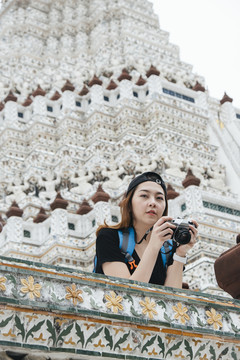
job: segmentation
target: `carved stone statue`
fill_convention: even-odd
[[[32,196],[39,197],[39,189],[38,180],[37,176],[32,175],[28,177],[27,176],[27,180],[29,184],[28,196]]]
[[[88,182],[93,179],[93,174],[89,170],[87,176],[84,169],[79,169],[76,177],[74,176],[70,177],[72,178],[70,179],[73,184],[77,184],[77,186],[71,188],[70,191],[73,193],[80,195],[82,195],[92,190],[92,185]]]
[[[168,155],[166,159],[165,157],[165,162],[167,166],[167,169],[165,170],[166,174],[178,177],[185,177],[185,173],[180,169],[184,166],[181,156],[175,153],[175,154]]]
[[[208,182],[210,186],[219,190],[224,191],[228,190],[227,186],[226,188],[225,177],[225,168],[222,166],[217,165],[213,165],[212,167],[207,169],[207,174],[209,175],[209,179]]]
[[[125,171],[125,170],[122,165],[121,167],[120,165],[119,168],[113,160],[111,160],[106,170],[102,170],[102,174],[103,176],[108,178],[110,180],[105,181],[104,184],[104,188],[116,189],[120,188],[123,184],[125,180],[126,179],[122,180],[120,177]]]
[[[199,159],[198,161],[197,156],[193,156],[193,157],[187,164],[187,168],[190,168],[195,176],[200,179],[202,184],[204,183],[204,178],[203,173],[204,175],[204,170],[203,166],[199,165]]]
[[[5,198],[6,192],[8,185],[9,182],[7,178],[7,175],[2,172],[0,172],[0,197]]]
[[[26,194],[25,192],[28,188],[29,187],[29,183],[25,180],[24,179],[24,184],[21,178],[17,176],[15,176],[13,180],[11,182],[7,187],[7,191],[9,194],[6,198],[7,203],[11,203],[14,201],[16,201],[18,203],[25,198],[26,198]]]
[[[59,175],[55,178],[55,173],[49,170],[46,174],[45,176],[39,177],[38,184],[46,189],[46,191],[40,191],[39,196],[41,199],[50,200],[53,198],[55,198],[57,193],[56,188],[56,186],[60,183],[60,179],[61,180]]]
[[[156,170],[157,166],[157,163],[155,159],[143,158],[139,161],[141,162],[135,167],[136,171],[136,173],[141,173],[149,171],[153,171]]]

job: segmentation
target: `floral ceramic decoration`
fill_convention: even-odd
[[[155,314],[156,315],[157,315],[157,311],[155,310],[156,304],[155,302],[151,302],[149,297],[145,297],[145,301],[141,301],[139,302],[140,304],[143,308],[142,312],[145,316],[146,315],[151,319],[153,319]]]
[[[116,295],[114,291],[110,291],[110,295],[107,294],[106,293],[105,298],[108,302],[106,304],[107,308],[112,309],[112,310],[114,313],[118,313],[118,311],[122,311],[123,309],[123,307],[121,303],[123,299],[121,296],[116,296]]]
[[[25,286],[21,288],[21,292],[27,294],[32,301],[33,299],[34,301],[35,297],[40,298],[41,292],[40,294],[40,289],[43,287],[39,284],[38,283],[34,284],[34,280],[33,276],[30,276],[29,275],[28,280],[24,279],[21,279],[21,283]]]
[[[4,277],[0,277],[0,290],[2,291],[6,291],[6,285],[5,287],[6,278]]]
[[[206,311],[206,313],[209,318],[208,317],[207,322],[209,325],[213,325],[214,329],[214,330],[218,330],[218,329],[223,327],[223,325],[221,321],[222,320],[222,316],[221,314],[217,314],[215,309],[213,308],[212,307],[210,311]]]
[[[182,324],[185,325],[186,321],[191,319],[187,313],[188,310],[187,307],[182,307],[184,306],[180,303],[178,303],[177,306],[174,306],[172,307],[173,309],[176,313],[174,317],[175,319],[179,319]]]
[[[65,297],[68,300],[72,300],[74,306],[75,305],[76,307],[78,300],[80,303],[83,302],[83,298],[79,295],[82,294],[82,290],[77,290],[76,285],[74,284],[72,284],[72,287],[67,286],[66,289],[67,293]]]

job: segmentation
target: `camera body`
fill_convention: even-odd
[[[187,244],[190,242],[191,238],[191,233],[189,230],[189,225],[191,225],[195,227],[194,223],[190,221],[185,221],[184,219],[178,218],[177,219],[173,219],[170,223],[174,224],[176,227],[177,228],[173,229],[173,234],[172,239],[176,241],[179,245]]]

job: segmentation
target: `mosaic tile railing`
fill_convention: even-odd
[[[217,297],[189,290],[180,290],[157,286],[150,286],[142,283],[104,277],[99,275],[77,271],[73,269],[63,268],[0,257],[0,349],[38,351],[49,356],[57,352],[61,359],[77,359],[81,356],[86,359],[93,359],[99,357],[117,359],[166,359],[235,360],[240,359],[240,301],[223,297]]]

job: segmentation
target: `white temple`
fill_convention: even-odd
[[[191,288],[214,294],[222,293],[216,283],[213,266],[216,259],[223,251],[235,245],[236,237],[240,232],[240,109],[234,108],[231,97],[224,93],[222,100],[209,97],[204,78],[192,72],[192,66],[183,62],[179,57],[179,47],[169,42],[169,33],[160,28],[158,17],[154,14],[151,3],[145,0],[10,0],[4,2],[0,14],[0,187],[0,252],[2,256],[76,268],[81,270],[92,271],[95,251],[95,233],[97,226],[105,220],[109,223],[119,222],[120,213],[118,205],[130,180],[137,174],[147,170],[160,172],[168,185],[169,214],[175,217],[194,218],[199,222],[199,241],[192,251],[184,275],[184,280]]]

